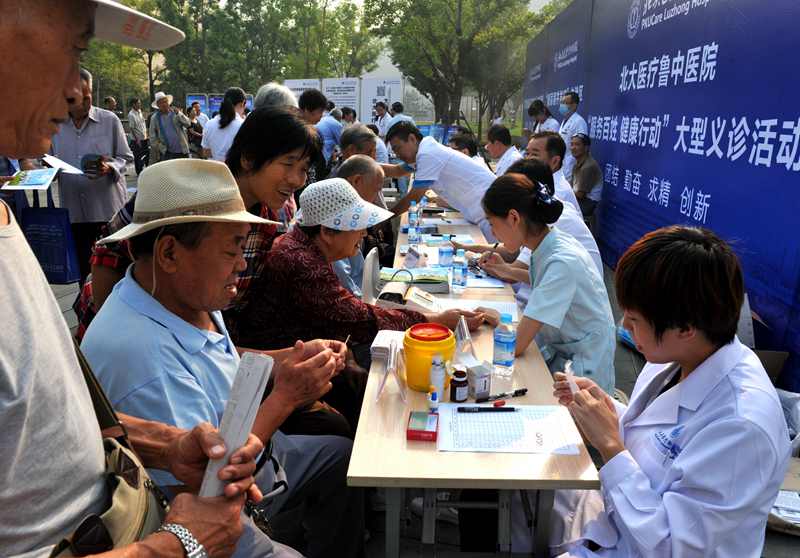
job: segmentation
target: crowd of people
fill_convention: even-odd
[[[171,95],[158,92],[148,124],[139,99],[132,101],[127,138],[111,97],[103,110],[92,105],[92,75],[78,63],[92,36],[140,48],[163,50],[181,41],[182,32],[110,0],[11,0],[0,12],[0,46],[26,73],[4,66],[3,105],[19,108],[0,115],[0,150],[7,171],[50,153],[86,171],[59,177],[60,200],[69,211],[82,269],[78,329],[74,338],[5,197],[0,202],[0,313],[12,317],[0,344],[0,544],[4,555],[354,557],[365,555],[364,490],[347,486],[346,476],[371,361],[369,348],[378,331],[433,321],[454,330],[462,316],[470,329],[498,326],[499,314],[487,309],[423,313],[369,305],[361,296],[364,254],[374,247],[389,262],[396,249],[391,222],[428,192],[479,227],[491,246],[468,245],[487,272],[513,285],[523,314],[517,330],[517,355],[537,346],[554,377],[553,390],[601,461],[599,491],[557,491],[550,533],[552,553],[568,556],[757,556],[763,544],[766,519],[787,466],[790,440],[777,396],[755,354],[735,338],[744,289],[741,267],[731,247],[710,230],[674,226],[654,231],[634,243],[618,262],[614,282],[625,325],[647,361],[627,406],[615,399],[615,329],[599,251],[588,224],[601,198],[602,181],[575,92],[563,96],[560,125],[540,101],[529,107],[535,126],[522,154],[499,117],[489,130],[483,158],[477,137],[462,128],[445,145],[422,133],[400,103],[376,103],[374,123],[363,125],[351,107],[336,108],[316,89],[299,95],[273,82],[260,88],[248,115],[244,90],[229,87],[218,115],[204,115],[197,104],[178,110]],[[249,439],[219,472],[226,491],[216,499],[196,496],[208,461],[227,455],[218,430],[242,356],[246,351],[269,355],[275,364]],[[138,174],[136,194],[128,199],[125,170],[132,163]],[[402,198],[389,207],[381,192],[393,179]],[[133,18],[150,30],[138,35],[125,32]],[[577,391],[562,372],[571,360]]]

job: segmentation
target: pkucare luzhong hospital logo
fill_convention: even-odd
[[[632,39],[637,35],[642,17],[642,11],[641,0],[633,0],[628,20],[628,25],[627,29],[629,38]]]
[[[697,8],[706,8],[713,0],[633,0],[631,6],[627,23],[627,32],[630,39],[635,38],[640,31],[644,31],[670,20],[674,20],[679,16],[685,16]]]

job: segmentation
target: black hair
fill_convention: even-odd
[[[225,92],[224,99],[220,108],[219,128],[223,129],[229,125],[236,117],[234,106],[241,103],[246,102],[246,97],[245,93],[241,88],[235,87],[231,87]]]
[[[467,149],[471,157],[478,155],[478,145],[474,136],[470,134],[458,133],[448,137],[448,143],[456,146],[456,148],[460,150]]]
[[[532,182],[544,185],[548,192],[551,196],[555,195],[555,190],[553,174],[549,166],[542,161],[535,159],[518,159],[507,169],[506,173],[515,173],[524,175]]]
[[[366,124],[367,129],[368,127],[377,137],[379,134],[379,130],[377,126],[377,125],[370,123],[371,124]]]
[[[296,109],[284,107],[266,107],[252,111],[239,130],[227,154],[226,163],[233,175],[237,177],[246,172],[242,165],[242,158],[246,159],[251,165],[247,172],[257,173],[264,165],[281,156],[298,149],[302,149],[303,156],[309,156],[313,165],[321,158],[321,141],[315,128],[305,123],[298,114]]]
[[[210,229],[210,223],[205,221],[193,222],[170,225],[154,229],[133,237],[129,239],[128,243],[131,254],[135,260],[144,257],[152,257],[154,246],[157,240],[170,236],[174,237],[178,243],[189,249],[195,249],[208,234]]]
[[[380,106],[386,110],[388,110],[387,104],[383,101],[379,101],[375,103],[375,107],[376,107]]]
[[[192,108],[196,105],[200,106],[200,102],[198,101],[193,101],[190,106],[190,108],[191,106]]]
[[[402,120],[395,123],[389,130],[386,135],[386,141],[387,143],[392,139],[396,137],[403,141],[407,141],[409,136],[413,135],[420,141],[422,141],[423,136],[417,127],[412,123],[406,120]]]
[[[357,118],[356,112],[355,110],[349,107],[343,107],[341,110],[343,116],[352,115],[353,119]]]
[[[577,92],[573,91],[570,91],[564,94],[565,97],[570,97],[572,103],[576,104],[576,105],[580,103],[580,98]]]
[[[508,172],[495,180],[483,196],[482,205],[486,214],[503,218],[507,216],[512,209],[517,211],[524,220],[529,231],[534,234],[538,234],[548,225],[555,223],[559,218],[563,210],[563,204],[556,198],[551,196],[545,187],[521,174]]]
[[[734,340],[744,299],[744,280],[739,260],[729,245],[710,230],[683,226],[670,226],[648,233],[633,244],[619,260],[615,274],[615,285],[620,306],[624,309],[637,311],[653,326],[656,338],[659,342],[667,329],[695,327],[717,348]]]
[[[116,101],[116,99],[112,96],[106,96],[104,99],[104,104],[108,104],[110,100],[111,101]]]
[[[396,113],[403,113],[404,109],[404,107],[402,103],[398,101],[397,101],[393,103],[392,104],[392,110]]]
[[[328,100],[326,104],[326,110],[329,112],[333,110],[336,106],[335,102],[331,100]]]
[[[310,112],[317,110],[326,108],[328,101],[325,95],[320,91],[316,89],[310,89],[303,91],[298,100],[298,105],[300,109]]]
[[[141,102],[141,99],[137,97],[135,97],[130,99],[129,104],[131,106],[137,103],[137,102]]]
[[[560,134],[556,132],[544,131],[533,135],[531,139],[546,139],[546,143],[545,150],[550,158],[558,156],[561,158],[562,164],[567,150],[566,144]]]
[[[456,133],[474,136],[474,135],[473,131],[469,128],[461,125],[456,125],[455,127]]]
[[[527,112],[530,117],[533,118],[543,113],[548,117],[552,116],[552,114],[547,106],[543,101],[539,99],[535,99],[530,105]]]
[[[487,136],[489,142],[499,141],[502,145],[510,146],[512,143],[511,135],[508,128],[501,124],[495,124],[490,127],[488,131]]]
[[[369,142],[375,146],[377,136],[366,125],[358,124],[346,128],[342,133],[340,139],[339,144],[342,151],[351,146],[355,146],[358,151],[364,151],[365,145]]]

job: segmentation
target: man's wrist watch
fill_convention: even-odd
[[[168,532],[174,534],[179,540],[184,549],[187,558],[208,558],[208,554],[203,546],[192,534],[188,529],[178,524],[172,523],[166,523],[159,528],[157,532]]]

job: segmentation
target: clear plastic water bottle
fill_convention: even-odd
[[[454,249],[452,245],[449,240],[449,235],[444,234],[442,238],[444,243],[439,247],[439,267],[452,267]]]
[[[409,225],[408,232],[408,239],[409,245],[414,245],[419,244],[420,240],[420,235],[418,230],[416,226]]]
[[[493,362],[495,369],[495,374],[504,377],[509,377],[513,375],[515,357],[516,331],[513,324],[511,315],[505,313],[501,315],[501,323],[495,328],[494,335],[494,351]]]
[[[459,248],[453,261],[453,286],[462,289],[467,286],[467,257],[464,253],[464,249]]]
[[[428,200],[427,196],[423,195],[420,200],[419,205],[419,213],[423,213],[421,212],[426,208],[428,204]]]
[[[419,217],[417,205],[416,201],[411,201],[410,206],[408,213],[408,221],[409,227],[418,227],[419,223]]]

